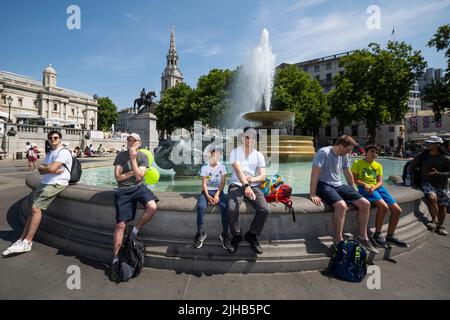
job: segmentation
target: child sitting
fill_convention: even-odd
[[[355,182],[358,186],[358,190],[364,197],[377,206],[375,226],[376,231],[373,235],[373,239],[377,245],[387,248],[387,243],[394,244],[401,247],[408,247],[409,245],[404,241],[398,239],[394,234],[396,228],[399,221],[402,210],[395,200],[383,185],[382,177],[383,175],[382,165],[375,161],[380,151],[379,147],[375,145],[369,145],[365,147],[365,158],[354,162],[351,168]],[[384,218],[388,210],[392,211],[389,222],[386,240],[381,234]]]
[[[206,232],[204,230],[204,217],[208,204],[212,206],[219,205],[222,218],[222,225],[223,231],[219,237],[225,250],[230,247],[230,236],[228,232],[229,226],[227,211],[227,198],[223,192],[227,170],[225,166],[219,162],[223,151],[217,146],[210,151],[210,156],[209,163],[204,165],[200,170],[199,174],[202,178],[202,191],[197,203],[197,223],[198,231],[195,237],[194,247],[198,249],[198,248],[202,247],[203,243],[207,236]]]

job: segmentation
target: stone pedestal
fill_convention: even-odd
[[[146,113],[137,114],[132,118],[131,123],[131,131],[135,133],[139,134],[142,140],[142,147],[148,147],[152,152],[156,148],[159,142],[157,129],[156,128],[156,121],[157,119],[155,115],[149,112],[144,112]]]

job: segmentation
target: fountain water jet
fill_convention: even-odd
[[[243,78],[247,83],[249,96],[243,101],[243,105],[249,106],[253,112],[243,113],[242,118],[248,121],[258,123],[257,129],[277,129],[281,127],[281,123],[295,120],[295,113],[286,111],[276,111],[270,110],[270,106],[275,72],[275,56],[269,43],[269,33],[267,29],[263,29],[260,40],[259,46],[253,50],[250,59],[244,66],[244,71],[248,74]],[[267,145],[267,150],[259,150],[264,153],[277,154],[280,163],[303,161],[308,161],[312,159],[315,153],[313,141],[313,137],[280,135],[278,145]],[[254,110],[260,106],[263,111]]]

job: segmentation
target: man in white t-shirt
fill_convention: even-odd
[[[270,212],[270,208],[266,201],[263,193],[259,187],[260,184],[265,181],[265,160],[263,154],[254,148],[257,137],[256,129],[250,128],[244,130],[243,141],[243,145],[231,151],[230,158],[230,162],[233,168],[233,172],[228,191],[228,214],[231,232],[233,236],[229,252],[234,253],[237,251],[239,244],[242,240],[239,217],[239,208],[245,196],[254,208],[256,212],[249,229],[244,238],[250,245],[257,255],[262,253],[262,249],[257,238],[260,234],[264,226],[267,217]]]
[[[72,166],[72,155],[70,150],[64,149],[61,143],[62,134],[58,131],[50,131],[48,134],[48,141],[52,149],[47,155],[42,164],[38,168],[39,173],[43,176],[40,185],[32,193],[33,200],[32,211],[29,217],[19,240],[18,240],[2,253],[3,257],[13,253],[21,253],[30,251],[32,247],[32,241],[38,228],[42,218],[42,210],[46,210],[56,197],[61,192],[69,185],[70,175],[70,169]]]

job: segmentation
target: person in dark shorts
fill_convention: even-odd
[[[111,280],[118,282],[119,262],[119,251],[121,246],[126,225],[128,221],[134,220],[136,212],[137,202],[145,206],[145,211],[142,215],[137,223],[135,224],[131,233],[131,237],[136,237],[140,229],[153,217],[157,210],[156,203],[160,200],[146,186],[143,182],[144,176],[149,166],[148,156],[138,150],[141,145],[141,139],[138,134],[133,133],[128,136],[127,143],[128,150],[119,153],[116,157],[114,163],[115,169],[114,173],[118,186],[115,193],[116,219],[116,226],[114,232],[114,256],[111,268]]]
[[[347,208],[346,201],[349,201],[358,208],[358,213],[359,234],[356,238],[361,244],[371,252],[376,253],[380,253],[370,242],[367,235],[367,227],[369,218],[370,206],[370,202],[354,189],[354,185],[353,176],[350,170],[350,165],[348,155],[357,144],[353,138],[347,135],[343,135],[337,139],[334,145],[321,148],[314,157],[311,175],[310,190],[310,198],[313,203],[317,205],[321,204],[322,200],[335,209],[332,217],[333,225],[335,232],[335,245],[343,240],[343,229],[345,221],[345,215]],[[349,185],[345,185],[341,182],[340,175],[342,169],[348,184]]]
[[[397,202],[383,185],[383,166],[375,160],[378,156],[380,149],[377,145],[372,144],[365,147],[365,158],[357,160],[354,162],[351,168],[359,193],[372,203],[377,206],[377,210],[375,224],[375,232],[373,235],[374,244],[387,249],[389,244],[393,244],[400,247],[409,247],[408,243],[396,237],[394,233],[398,224],[402,211]],[[391,213],[386,238],[383,237],[381,233],[384,219],[389,209]]]
[[[446,208],[449,204],[448,187],[448,181],[450,174],[450,158],[447,153],[447,151],[443,146],[443,139],[437,136],[432,136],[425,142],[426,150],[416,156],[408,168],[410,176],[416,168],[420,168],[420,175],[421,187],[428,200],[428,208],[433,220],[426,225],[432,231],[444,236],[448,234],[444,225],[446,214]]]

